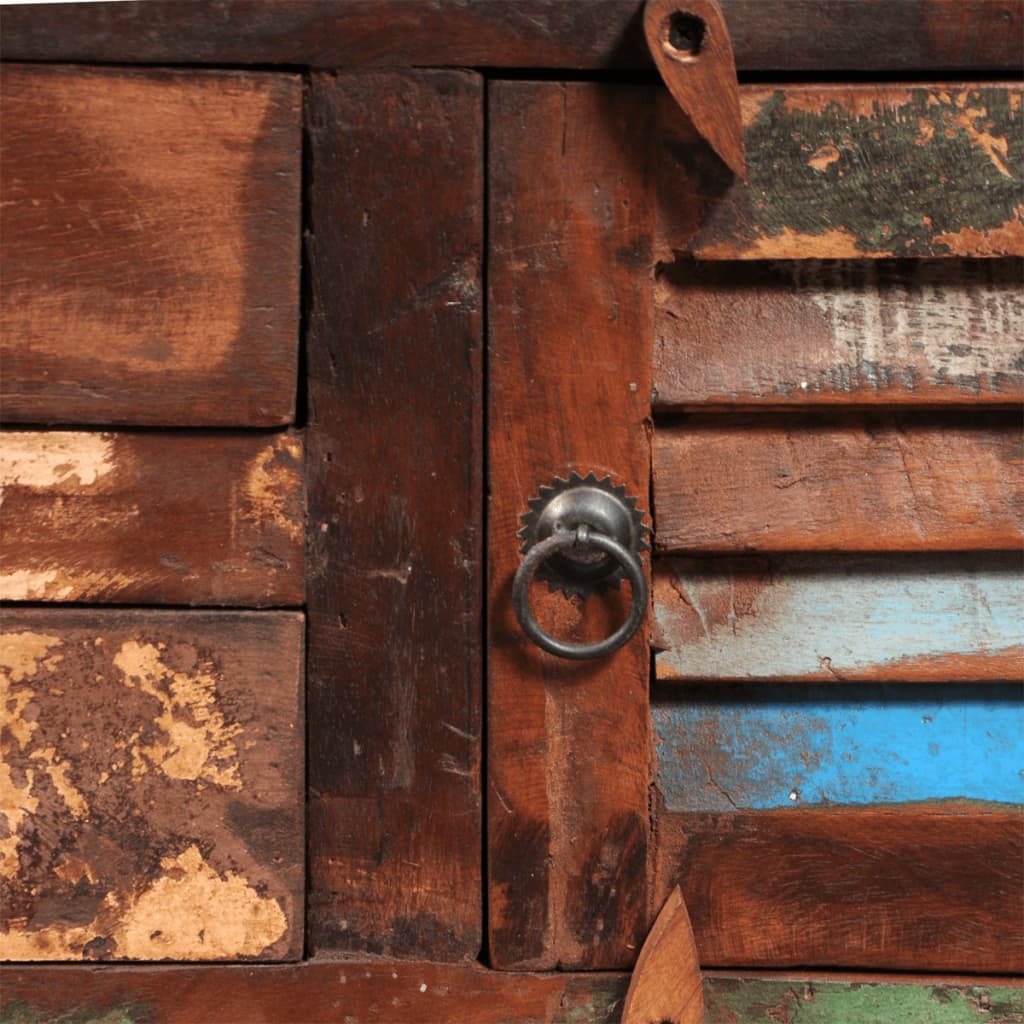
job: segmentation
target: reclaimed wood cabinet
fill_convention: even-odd
[[[733,178],[676,108],[645,56],[636,0],[185,4],[169,1],[5,10],[2,32],[2,433],[3,759],[0,770],[2,1020],[355,1021],[618,1020],[629,969],[660,905],[679,883],[695,930],[710,1020],[1024,1020],[1024,841],[1020,756],[1024,175],[1019,1],[722,2],[740,74],[748,179]],[[511,602],[523,517],[540,488],[576,471],[626,485],[651,529],[649,616],[634,639],[607,659],[574,663],[543,653],[524,637]],[[544,629],[578,642],[606,635],[625,616],[630,586],[581,600],[534,585],[531,604]]]

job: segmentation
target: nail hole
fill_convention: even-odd
[[[706,30],[706,23],[702,19],[692,14],[684,12],[674,12],[670,17],[668,22],[667,43],[678,54],[689,57],[695,57],[699,55],[703,44]]]

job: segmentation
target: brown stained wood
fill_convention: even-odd
[[[303,942],[304,823],[303,682],[304,617],[298,613],[6,609],[0,639],[0,808],[0,960],[94,959],[186,960],[295,959],[302,955]]]
[[[282,75],[6,66],[0,74],[0,108],[4,122],[0,195],[5,220],[0,256],[1,415],[5,421],[23,423],[266,426],[287,424],[294,415],[298,344],[301,82],[296,76]]]
[[[740,89],[748,181],[733,181],[683,118],[666,92],[651,100],[658,105],[658,255],[665,261],[682,255],[705,259],[843,259],[909,257],[992,257],[1024,255],[1024,206],[1020,184],[1024,171],[1024,89],[1016,83],[967,83],[747,86]]]
[[[309,937],[312,948],[456,961],[477,959],[481,943],[481,860],[482,404],[483,86],[479,76],[458,72],[361,73],[313,76],[308,111],[313,232],[307,242],[312,281],[309,386],[310,827]]]
[[[496,83],[490,90],[490,385],[488,863],[491,962],[500,967],[612,968],[633,963],[647,925],[643,875],[647,838],[648,733],[647,696],[649,661],[644,628],[618,653],[597,662],[569,662],[544,654],[526,639],[513,614],[510,588],[520,561],[518,531],[530,498],[557,476],[607,474],[646,504],[650,460],[645,426],[649,410],[651,219],[646,155],[652,115],[647,90],[586,85]],[[579,643],[605,637],[625,618],[629,586],[578,606],[535,585],[531,597],[542,627]]]
[[[784,968],[791,965],[852,967],[897,970],[1020,973],[1024,968],[1024,920],[1019,912],[1024,883],[1024,816],[1018,808],[948,804],[829,810],[798,810],[658,815],[652,886],[655,904],[677,883],[681,886],[703,965]]]
[[[656,431],[654,445],[656,548],[661,551],[893,551],[1018,549],[1024,541],[1024,461],[1018,417],[977,416],[959,425],[942,420],[871,417],[847,421],[805,417],[685,421]]]
[[[920,261],[799,261],[672,264],[658,277],[655,292],[655,407],[662,411],[741,404],[759,407],[830,404],[1019,404],[1024,398],[1024,265],[1021,260],[946,260]]]
[[[0,543],[0,599],[15,601],[35,601],[265,606],[300,605],[303,599],[304,497],[301,436],[294,434],[202,434],[11,431],[0,434],[0,495],[4,525]]]
[[[164,0],[157,6],[140,3],[66,5],[61,11],[39,4],[5,10],[0,45],[8,59],[165,63],[280,63],[322,67],[447,65],[520,68],[651,68],[640,16],[642,0],[501,0],[235,0]],[[1024,10],[1018,0],[756,0],[721,0],[739,68],[746,71],[820,72],[831,78],[841,71],[891,72],[896,76],[929,70],[946,75],[970,70],[1015,72],[1022,64],[1020,41]]]

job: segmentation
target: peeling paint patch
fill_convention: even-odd
[[[5,432],[3,445],[0,449],[0,504],[5,488],[14,486],[38,489],[74,487],[79,488],[89,487],[114,470],[113,453],[114,443],[111,435],[79,432],[12,432]]]
[[[258,524],[270,524],[281,527],[292,539],[302,538],[304,527],[300,496],[301,485],[297,470],[302,458],[301,441],[296,435],[281,435],[275,442],[273,450],[262,450],[250,462],[245,472],[242,488],[243,501],[242,510],[243,517]]]

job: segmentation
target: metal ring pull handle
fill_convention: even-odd
[[[641,562],[628,548],[611,537],[594,530],[582,523],[573,530],[560,530],[531,547],[516,572],[513,587],[513,605],[517,618],[527,636],[545,651],[566,659],[585,660],[607,656],[622,647],[636,632],[645,617],[648,600],[648,589]],[[536,621],[529,603],[529,587],[538,569],[550,558],[558,553],[577,546],[595,548],[614,559],[621,567],[632,588],[630,611],[626,620],[613,634],[598,642],[581,644],[562,641],[544,631]]]

